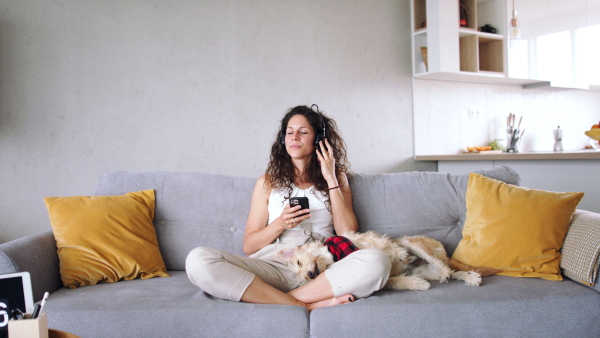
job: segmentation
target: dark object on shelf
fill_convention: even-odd
[[[426,28],[427,26],[427,22],[425,21],[424,20],[421,24],[421,28]]]
[[[460,6],[459,10],[460,12],[460,17],[459,21],[460,27],[467,27],[467,18],[469,14],[470,14],[465,5],[461,3]]]
[[[488,24],[486,24],[478,29],[478,31],[482,32],[493,33],[497,33],[497,29],[492,26]]]

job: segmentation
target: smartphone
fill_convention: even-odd
[[[289,199],[290,207],[294,207],[298,205],[302,206],[301,207],[301,210],[305,209],[309,209],[309,201],[307,197],[290,197]]]

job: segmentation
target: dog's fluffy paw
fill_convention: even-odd
[[[472,271],[465,272],[463,271],[458,271],[453,273],[453,278],[457,279],[464,280],[466,285],[474,286],[478,286],[481,284],[482,280],[481,276],[479,273]]]
[[[409,285],[409,290],[428,290],[430,287],[430,283],[424,279],[418,276],[410,276],[406,278],[410,280],[406,283]]]
[[[424,279],[418,276],[411,276],[402,275],[389,278],[385,286],[385,287],[389,289],[400,290],[426,290],[430,288],[430,283]]]
[[[479,273],[472,271],[468,271],[470,272],[467,272],[468,277],[466,279],[465,277],[465,282],[467,285],[478,286],[481,284],[482,280],[481,276]]]

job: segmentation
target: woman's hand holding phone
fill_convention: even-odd
[[[306,219],[310,218],[311,216],[307,198],[305,197],[296,198],[296,197],[290,198],[290,203],[286,204],[284,208],[280,217],[281,223],[281,228],[286,229],[291,229],[296,227],[300,223]]]

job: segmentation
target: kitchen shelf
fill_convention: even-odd
[[[507,78],[507,63],[506,40],[504,35],[506,23],[504,0],[411,0],[412,19],[413,76],[421,78],[452,80],[448,75],[453,73],[458,81],[469,81],[464,73],[478,74],[471,79],[478,80],[488,77],[494,82],[499,79]],[[497,29],[496,33],[480,32],[476,29],[488,23]],[[461,26],[460,13],[462,5],[467,9],[466,26]],[[422,47],[427,49],[427,60],[425,60],[421,52]]]
[[[476,83],[493,84],[513,86],[520,86],[537,82],[539,81],[527,79],[508,78],[501,74],[494,72],[468,72],[448,73],[444,72],[432,73],[424,72],[415,74],[415,79],[435,80],[442,81],[463,82]]]
[[[459,3],[458,11],[461,15],[460,16],[460,22],[459,26],[462,28],[470,28],[476,30],[477,26],[476,24],[477,20],[476,0],[460,0]],[[466,11],[465,15],[466,23],[463,25],[462,21],[463,17],[463,11]]]
[[[413,20],[413,31],[416,32],[426,28],[427,16],[427,0],[415,0],[413,3],[413,11],[414,15]]]

